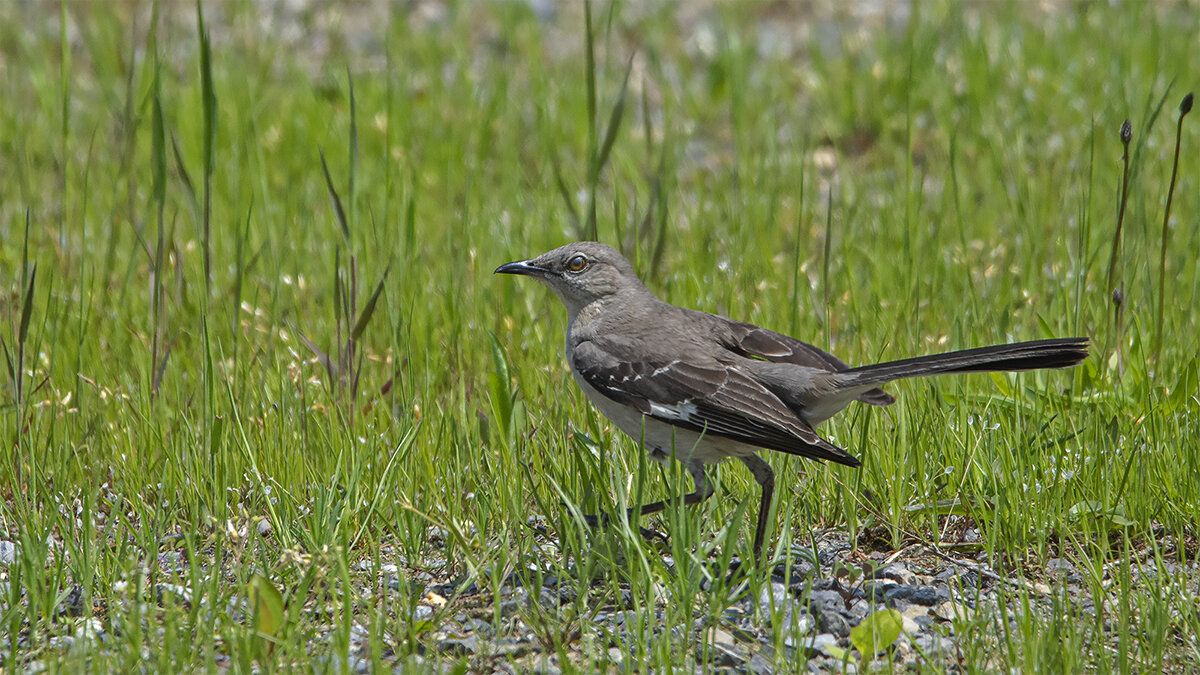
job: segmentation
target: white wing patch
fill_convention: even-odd
[[[667,371],[681,363],[681,360],[675,360],[667,364],[654,370],[648,374],[632,374],[621,377],[620,382],[636,382],[646,377],[653,378]],[[616,377],[609,377],[610,381],[616,381]]]
[[[674,360],[669,363],[652,371],[649,377],[654,377],[659,375],[667,371],[681,363],[681,360]]]
[[[696,405],[688,400],[673,404],[662,404],[650,401],[650,412],[651,416],[667,420],[690,421],[697,411]]]

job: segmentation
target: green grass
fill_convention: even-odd
[[[38,4],[0,7],[0,306],[7,368],[0,400],[0,537],[20,547],[14,563],[0,566],[0,668],[188,670],[267,665],[308,669],[342,658],[354,624],[367,628],[377,666],[426,650],[439,623],[462,609],[457,598],[427,621],[411,619],[426,583],[471,575],[496,588],[510,569],[593,581],[592,590],[555,610],[521,610],[546,652],[587,671],[608,667],[608,640],[590,619],[622,597],[641,618],[663,603],[673,624],[720,620],[730,588],[701,589],[698,564],[748,554],[757,489],[740,466],[720,469],[718,500],[650,522],[671,533],[674,570],[626,524],[590,534],[572,516],[662,497],[688,483],[677,469],[659,470],[588,407],[561,360],[564,311],[546,290],[490,274],[496,266],[590,234],[623,247],[660,298],[796,334],[855,363],[1012,340],[1090,335],[1095,355],[1075,371],[903,382],[890,409],[851,408],[823,431],[864,460],[861,471],[770,457],[780,479],[772,540],[784,552],[822,527],[848,531],[855,551],[952,541],[965,513],[982,537],[976,549],[998,569],[1039,580],[1046,558],[1075,560],[1100,611],[1091,615],[1014,590],[1012,604],[958,625],[967,670],[1186,671],[1200,662],[1196,524],[1199,520],[1200,158],[1196,119],[1186,119],[1165,257],[1159,258],[1180,98],[1196,86],[1200,14],[1187,4],[1081,4],[1044,13],[1021,4],[918,3],[908,24],[800,14],[811,34],[760,4],[714,8],[701,28],[666,11],[594,5],[590,51],[581,8],[571,6],[546,27],[521,3],[452,7],[442,16],[358,9],[342,24],[304,13],[298,35],[262,27],[251,3],[206,4],[204,43],[193,8],[170,2],[154,12],[134,3],[68,3],[57,16]],[[693,641],[635,636],[627,648],[659,669],[698,662]],[[1121,190],[1120,124],[1132,120],[1128,198],[1113,282],[1124,298],[1117,311],[1107,287]],[[758,30],[774,16],[796,40],[792,57],[768,53]],[[250,581],[261,573],[282,595],[282,614]],[[77,586],[81,616],[60,616],[55,608]],[[62,643],[91,620],[106,638]],[[486,612],[497,629],[511,621],[498,597]],[[562,539],[548,549],[529,517]],[[189,588],[186,601],[160,584]],[[932,505],[954,498],[956,514]]]

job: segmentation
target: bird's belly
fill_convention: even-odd
[[[577,383],[594,406],[615,425],[634,440],[642,443],[655,461],[666,461],[673,457],[684,463],[697,462],[704,464],[712,464],[728,459],[754,454],[759,448],[719,436],[703,434],[666,423],[645,415],[635,409],[612,400],[591,386],[571,369]]]

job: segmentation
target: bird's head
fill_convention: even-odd
[[[547,252],[533,259],[508,263],[497,268],[494,273],[516,274],[534,277],[552,289],[568,309],[568,313],[573,317],[583,308],[597,301],[602,301],[627,293],[647,292],[627,259],[612,247],[596,242],[575,242]]]

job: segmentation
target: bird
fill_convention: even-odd
[[[818,347],[757,325],[670,304],[657,298],[639,278],[630,262],[617,250],[600,242],[580,241],[559,247],[533,258],[499,265],[493,273],[530,276],[551,289],[568,311],[565,353],[574,380],[592,404],[614,425],[644,447],[653,461],[679,460],[693,479],[693,491],[679,498],[685,505],[699,504],[714,493],[706,468],[728,459],[736,459],[747,467],[762,490],[752,552],[760,563],[775,484],[774,470],[758,453],[763,449],[854,467],[862,465],[858,458],[818,435],[816,427],[856,401],[875,406],[889,406],[896,400],[880,387],[895,380],[944,374],[1065,368],[1079,364],[1089,355],[1087,337],[1047,339],[996,345],[853,367]],[[661,500],[631,510],[630,516],[658,513],[674,500]]]

